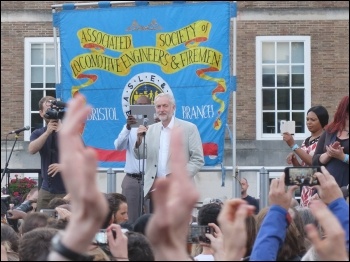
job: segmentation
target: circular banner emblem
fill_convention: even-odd
[[[127,117],[127,113],[129,110],[129,105],[133,105],[137,99],[141,96],[146,96],[151,99],[152,105],[155,97],[160,93],[168,93],[173,94],[167,82],[158,75],[154,73],[146,72],[138,74],[131,78],[126,84],[123,91],[122,98],[122,106],[125,117]]]

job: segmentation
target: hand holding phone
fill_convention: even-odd
[[[209,226],[195,225],[190,225],[189,231],[187,239],[187,243],[198,243],[202,242],[210,244],[210,239],[207,238],[205,234],[213,234],[214,230],[213,228]]]
[[[320,166],[315,166],[311,167],[286,167],[284,171],[285,175],[285,185],[288,186],[295,185],[304,186],[308,186],[319,185],[319,182],[315,174],[317,172],[321,172],[321,170]]]

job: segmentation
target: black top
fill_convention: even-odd
[[[248,201],[246,202],[250,205],[252,205],[256,207],[255,212],[255,214],[258,214],[259,212],[259,204],[258,200],[253,197],[249,195],[246,196],[248,197],[242,198],[242,199],[246,201]]]

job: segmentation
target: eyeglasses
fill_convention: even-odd
[[[52,105],[51,101],[49,100],[45,102],[45,105],[49,107]]]

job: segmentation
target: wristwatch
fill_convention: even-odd
[[[93,261],[93,257],[88,255],[78,253],[66,247],[61,241],[61,237],[62,237],[61,233],[58,232],[52,239],[51,242],[51,246],[52,250],[56,252],[62,256],[70,260],[77,261]]]

